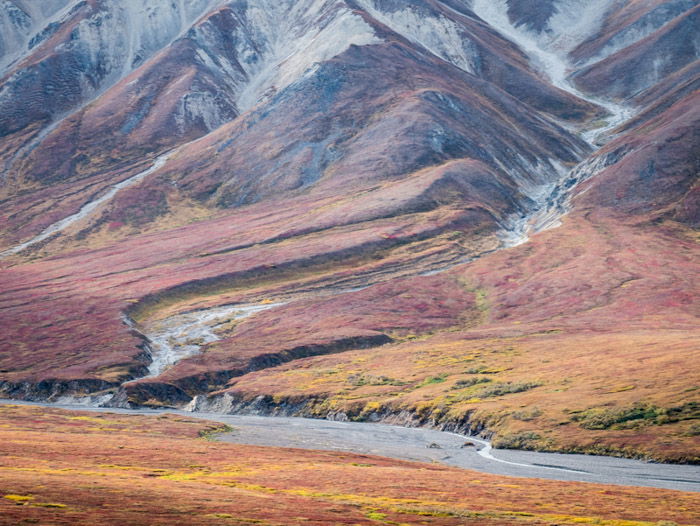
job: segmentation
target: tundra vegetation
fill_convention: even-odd
[[[700,519],[700,495],[693,493],[513,478],[470,472],[434,464],[423,464],[355,454],[305,451],[303,455],[292,449],[235,445],[204,439],[229,430],[216,424],[174,415],[148,416],[121,414],[90,414],[29,406],[0,406],[0,525],[49,524],[72,526],[102,524],[171,524],[184,521],[192,525],[244,525],[411,524],[458,525],[469,524],[518,525],[585,524],[609,526],[661,526],[697,524]]]
[[[675,462],[698,462],[699,383],[691,368],[700,361],[698,310],[700,257],[697,136],[699,113],[697,28],[700,6],[691,0],[627,2],[555,0],[404,0],[390,3],[366,0],[130,1],[2,0],[0,76],[0,396],[38,400],[87,395],[111,397],[120,405],[220,407],[432,425],[482,433],[504,447],[604,453]],[[211,336],[187,341],[194,353],[152,376],[149,336],[174,317],[226,305],[279,305],[249,318],[224,321]]]

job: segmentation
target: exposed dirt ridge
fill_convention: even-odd
[[[473,419],[471,414],[466,414],[462,419],[440,421],[419,415],[417,412],[403,409],[384,409],[370,412],[354,411],[338,411],[327,407],[324,398],[298,396],[300,397],[277,398],[266,395],[251,397],[229,393],[223,393],[210,396],[198,395],[184,409],[194,412],[210,412],[214,413],[269,416],[301,417],[337,421],[358,421],[389,424],[406,427],[422,427],[465,435],[478,436],[488,439],[493,435],[488,429],[485,422]]]
[[[242,366],[178,379],[172,382],[164,382],[156,378],[139,380],[123,384],[111,399],[102,401],[101,405],[117,407],[143,407],[169,405],[179,407],[191,402],[194,397],[222,388],[232,379],[256,371],[277,366],[291,361],[314,356],[338,353],[350,350],[370,348],[388,344],[393,341],[388,335],[380,334],[343,338],[326,343],[302,345],[254,357]]]
[[[209,396],[205,395],[197,395],[184,409],[193,412],[229,414],[274,417],[296,417],[345,422],[366,422],[386,424],[403,427],[432,429],[467,436],[479,437],[493,442],[494,447],[511,448],[499,444],[497,435],[490,429],[486,418],[475,418],[474,412],[467,412],[459,418],[446,417],[437,419],[410,409],[384,407],[368,412],[359,405],[357,410],[339,411],[328,407],[327,401],[321,397],[310,396],[278,397],[267,395],[247,396],[243,394],[226,392]],[[662,458],[624,448],[606,447],[597,447],[593,450],[585,447],[565,446],[553,446],[545,448],[519,448],[547,452],[569,454],[592,454],[674,464],[700,465],[700,459],[692,459]]]
[[[0,397],[38,402],[61,403],[71,402],[89,406],[127,408],[154,407],[182,407],[193,402],[196,397],[208,393],[217,388],[224,388],[231,379],[259,370],[277,366],[290,361],[308,357],[342,352],[350,350],[365,349],[385,345],[393,342],[392,338],[384,334],[379,333],[367,335],[343,338],[326,343],[302,345],[254,357],[243,366],[179,379],[172,383],[148,378],[148,364],[151,360],[150,350],[146,348],[141,356],[143,366],[130,371],[132,378],[125,382],[110,382],[92,379],[58,380],[50,380],[16,383],[4,381],[0,383]]]

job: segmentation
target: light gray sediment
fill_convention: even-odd
[[[493,450],[489,442],[479,438],[425,428],[409,428],[376,423],[346,422],[289,417],[254,416],[172,410],[133,410],[51,404],[35,404],[0,399],[0,404],[41,405],[47,407],[98,412],[155,415],[168,413],[223,423],[233,427],[233,432],[221,434],[219,440],[231,443],[254,445],[348,452],[422,462],[437,462],[456,467],[492,474],[519,477],[632,486],[653,487],[674,490],[696,492],[700,491],[700,466],[652,463],[620,458],[586,455],[546,453],[510,450]]]

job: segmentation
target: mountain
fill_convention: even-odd
[[[601,452],[678,460],[697,459],[698,392],[686,367],[697,360],[698,159],[698,6],[691,0],[349,0],[45,1],[0,0],[0,199],[2,203],[0,237],[0,393],[7,397],[123,406],[162,405],[407,422],[484,432],[513,447]]]

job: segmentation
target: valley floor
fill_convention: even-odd
[[[170,524],[177,522],[195,525],[236,524],[437,524],[441,525],[464,524],[595,524],[613,526],[650,526],[656,524],[693,524],[700,521],[700,494],[675,491],[505,477],[456,469],[438,464],[417,463],[358,454],[299,450],[223,443],[210,439],[228,428],[182,415],[94,414],[23,405],[0,405],[0,441],[3,454],[0,466],[0,524]]]
[[[504,449],[494,450],[491,443],[478,437],[423,427],[407,427],[377,423],[339,421],[291,417],[274,417],[250,415],[190,412],[167,409],[127,409],[92,407],[64,404],[40,404],[0,400],[0,405],[25,405],[72,411],[85,411],[98,414],[139,415],[154,417],[167,415],[214,422],[234,429],[217,435],[218,440],[234,444],[320,450],[376,455],[402,460],[439,463],[489,474],[570,482],[572,481],[656,488],[683,491],[700,492],[700,466],[654,463],[636,460],[592,455],[550,453]]]

